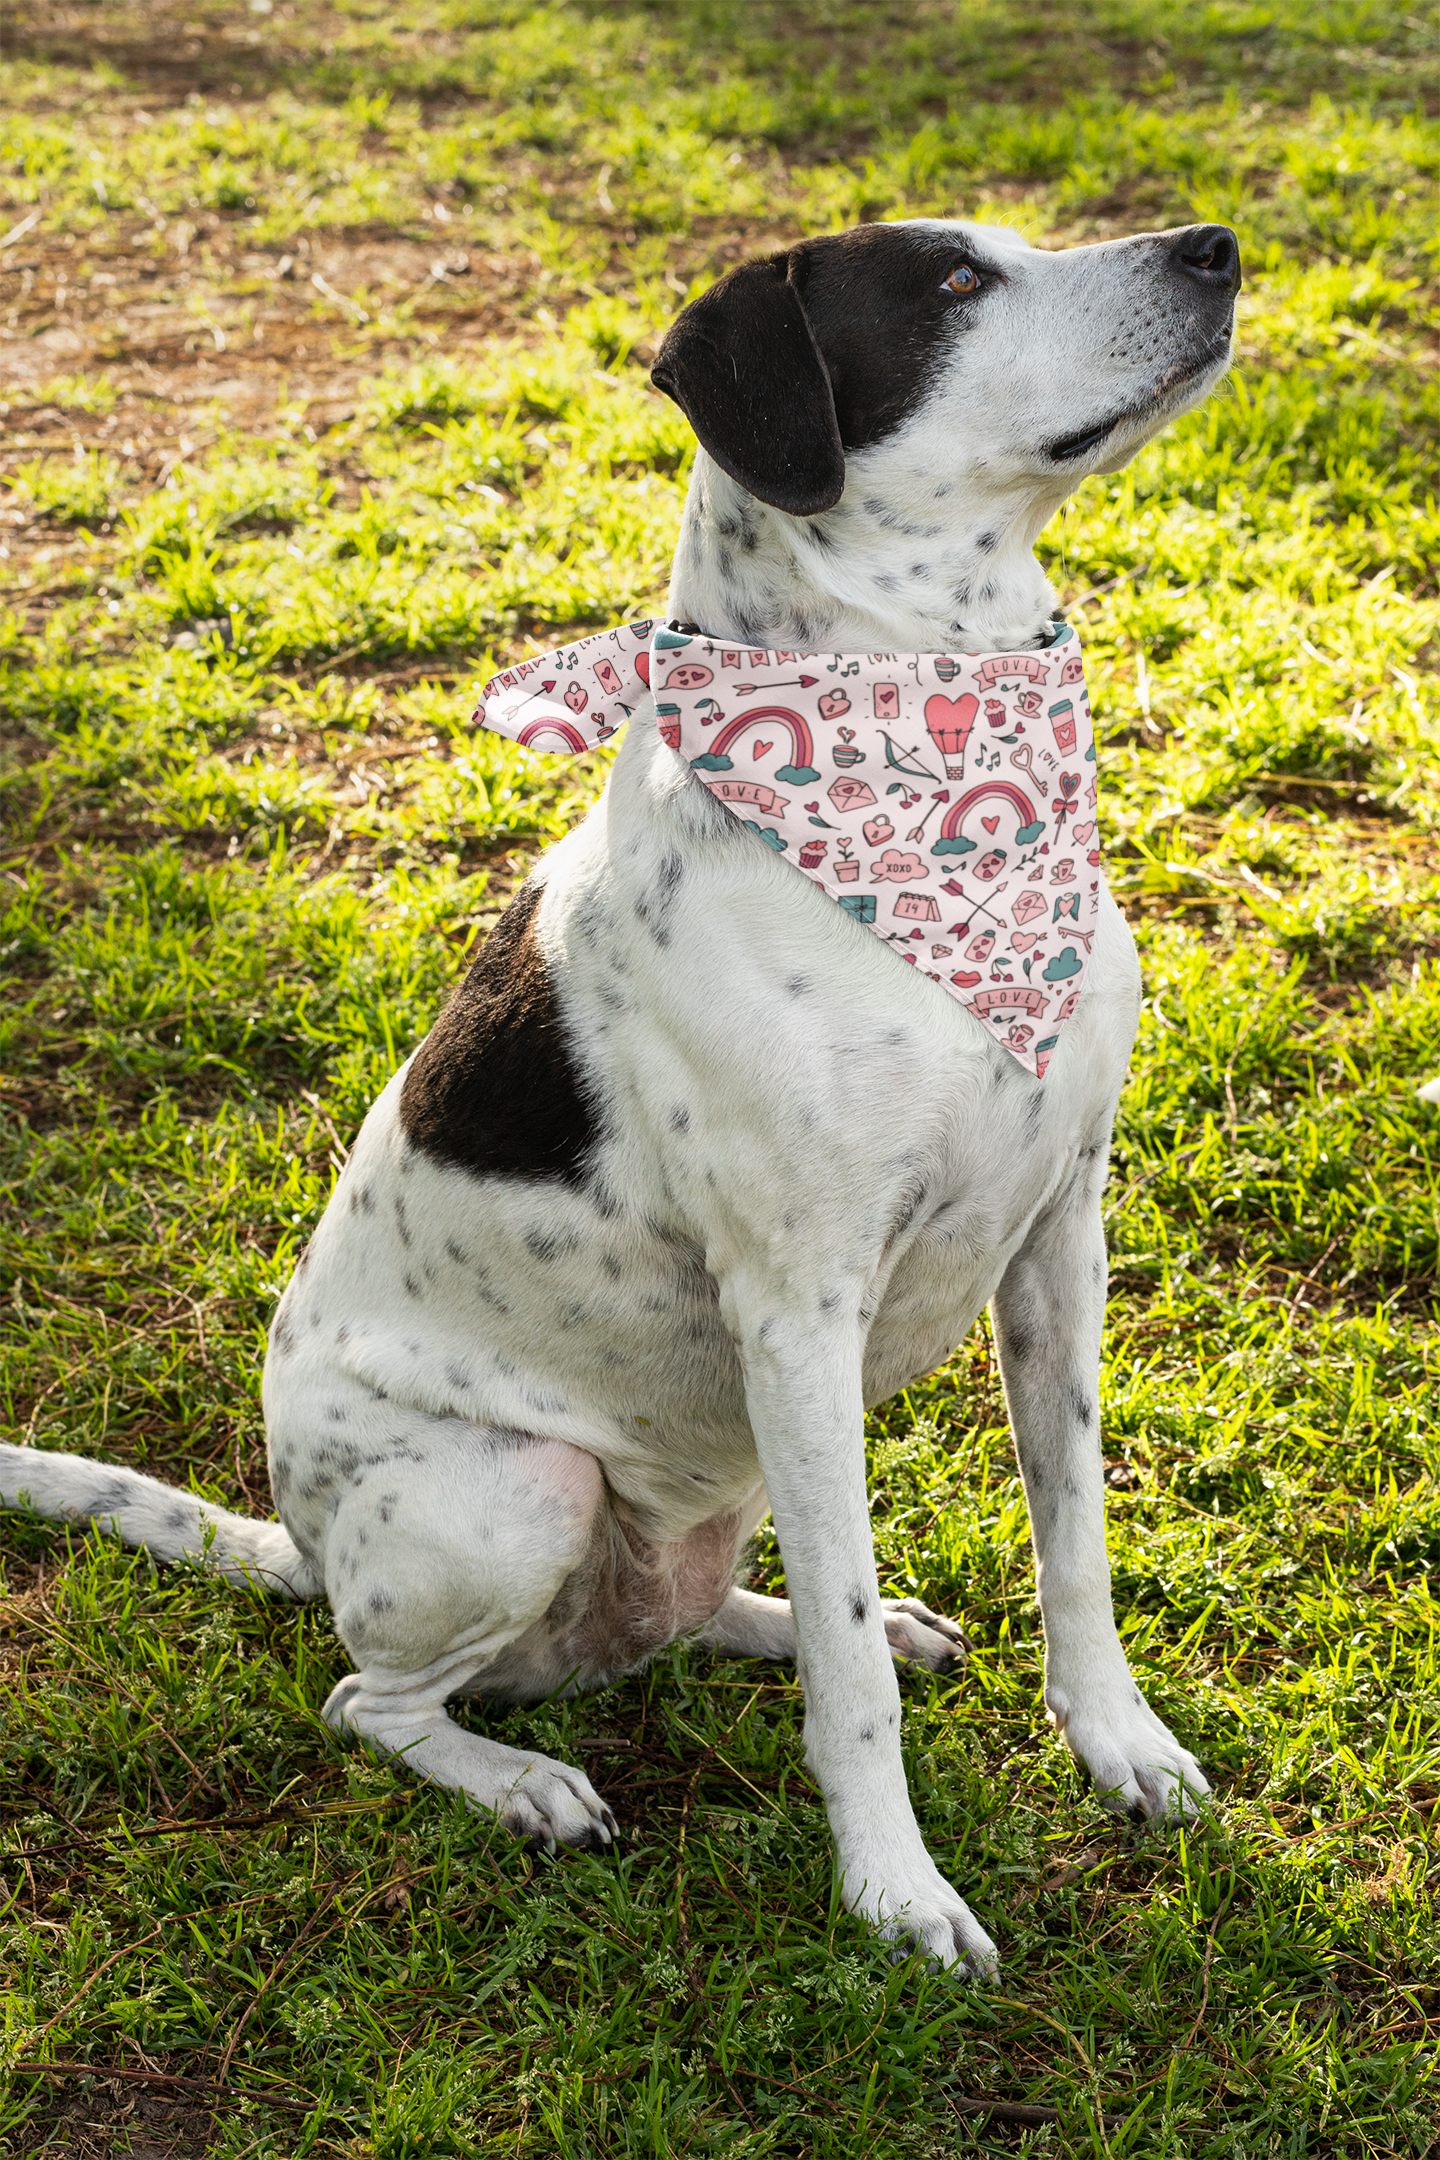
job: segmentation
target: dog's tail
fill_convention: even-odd
[[[311,1600],[324,1596],[324,1584],[280,1524],[255,1520],[218,1508],[179,1488],[132,1470],[82,1457],[0,1443],[0,1506],[31,1505],[38,1514],[57,1521],[89,1523],[162,1561],[190,1559],[234,1582],[248,1582],[287,1599]]]

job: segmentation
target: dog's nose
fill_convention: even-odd
[[[1180,273],[1206,286],[1236,293],[1241,286],[1241,258],[1237,236],[1230,228],[1216,224],[1205,224],[1186,229],[1172,237],[1172,260]]]

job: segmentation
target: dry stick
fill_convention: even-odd
[[[108,1833],[81,1834],[63,1844],[67,1853],[76,1845],[101,1846],[111,1845],[123,1836],[129,1839],[175,1836],[293,1824],[367,1813],[408,1802],[415,1797],[412,1792],[401,1791],[394,1794],[311,1807],[286,1802],[274,1808],[168,1823],[127,1828],[123,1825]],[[47,1844],[0,1851],[0,1860],[54,1857],[61,1848],[61,1841],[55,1839]]]
[[[1284,1310],[1287,1323],[1292,1327],[1301,1307],[1304,1286],[1324,1294],[1327,1287],[1317,1279],[1318,1273],[1334,1252],[1340,1240],[1340,1232],[1331,1239],[1318,1261],[1313,1264],[1316,1273],[1300,1274],[1297,1279],[1302,1286],[1286,1304]]]
[[[695,1961],[689,1928],[689,1920],[684,1878],[685,1850],[690,1819],[700,1780],[707,1766],[717,1758],[719,1747],[753,1706],[765,1685],[763,1681],[753,1691],[746,1703],[715,1742],[701,1756],[690,1779],[682,1806],[675,1873],[677,1912],[677,1937],[681,1951],[688,1988],[702,2016],[705,2009],[704,1986],[695,1970]],[[716,2055],[712,2055],[712,2063],[739,2110],[753,2129],[757,2126]]]
[[[123,2080],[144,2084],[171,2087],[197,2096],[220,2095],[227,2091],[262,2104],[303,2114],[311,2113],[316,2102],[296,2100],[270,2091],[258,2091],[242,2086],[225,2087],[210,2081],[176,2074],[75,2061],[58,2060],[48,2063],[18,2061],[10,2066],[15,2073],[36,2077],[60,2077],[71,2076]]]
[[[247,2025],[270,1986],[310,1936],[317,1923],[336,1901],[343,1886],[332,1886],[300,1931],[295,1940],[274,1963],[234,2029],[221,2061],[217,2075],[217,2084],[225,2085],[231,2060]]]
[[[1058,2019],[1030,2004],[992,1994],[986,1998],[990,2003],[1019,2011],[1026,2015],[1036,2018],[1047,2024],[1069,2042],[1074,2049],[1088,2075],[1094,2076],[1094,2066],[1075,2034]]]
[[[1232,1867],[1230,1886],[1210,1925],[1202,1967],[1202,1993],[1199,2008],[1189,2033],[1176,2054],[1183,2054],[1191,2047],[1203,2021],[1208,2004],[1210,1966],[1219,1926],[1233,1898],[1236,1886],[1236,1878]]]
[[[145,1935],[116,1951],[89,1975],[81,1986],[38,2032],[32,2036],[32,2042],[43,2039],[82,1999],[99,1978],[127,1955],[136,1954],[157,1936],[167,1924],[186,1916],[171,1914],[155,1924]],[[265,1901],[263,1894],[260,1898],[244,1899],[220,1906],[207,1908],[207,1917],[226,1911],[240,1910],[251,1904]]]
[[[1065,2119],[1061,2110],[1047,2105],[1023,2103],[1008,2103],[962,2095],[946,2094],[945,2099],[958,2116],[987,2115],[1000,2121],[1026,2126],[1057,2125]],[[1104,2131],[1116,2131],[1123,2128],[1129,2117],[1097,2111],[1099,2121]]]
[[[89,1974],[80,1987],[38,2032],[31,2037],[33,2041],[40,2041],[73,2009],[103,1975],[123,1958],[135,1954],[158,1935],[167,1922],[161,1920],[136,1942],[130,1943],[115,1952]]]
[[[123,1695],[143,1718],[149,1719],[153,1729],[165,1737],[190,1770],[195,1781],[204,1790],[214,1792],[215,1786],[200,1771],[169,1729],[149,1711],[130,1688],[72,1637],[58,1623],[52,1625],[31,1615],[28,1623],[53,1636],[67,1648],[76,1653],[105,1681]]]

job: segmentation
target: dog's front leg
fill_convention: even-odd
[[[1195,1813],[1195,1800],[1209,1790],[1199,1766],[1146,1704],[1129,1670],[1114,1619],[1104,1527],[1104,1486],[1099,1424],[1098,1379],[1106,1290],[1106,1255],[1101,1213],[1105,1153],[1097,1148],[1077,1172],[1069,1189],[1037,1223],[1007,1270],[992,1306],[1003,1382],[1030,1514],[1046,1648],[1045,1701],[1050,1717],[1111,1807],[1137,1817]]]
[[[900,1697],[878,1591],[865,1479],[859,1298],[846,1313],[824,1310],[831,1298],[817,1296],[806,1313],[765,1285],[739,1290],[729,1286],[745,1366],[748,1407],[778,1535],[798,1641],[797,1662],[804,1689],[806,1759],[820,1786],[834,1836],[846,1905],[896,1942],[973,1971],[989,1971],[996,1963],[995,1946],[925,1851],[907,1792],[900,1747]]]

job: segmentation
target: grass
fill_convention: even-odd
[[[876,1544],[886,1583],[961,1614],[978,1647],[958,1684],[905,1678],[907,1766],[927,1839],[1002,1945],[1004,1981],[990,1992],[897,1966],[838,1908],[791,1675],[679,1651],[599,1699],[486,1719],[486,1730],[583,1762],[626,1826],[616,1857],[534,1860],[443,1797],[333,1741],[316,1713],[344,1661],[324,1611],[290,1611],[30,1521],[6,1519],[0,1621],[0,2150],[13,2155],[801,2155],[818,2160],[1030,2151],[1195,2160],[1422,2154],[1436,2138],[1440,1739],[1436,1113],[1413,1094],[1440,1066],[1436,261],[1440,24],[1359,0],[920,4],[407,5],[103,5],[68,14],[30,0],[0,23],[0,315],[3,792],[4,1434],[131,1461],[243,1507],[268,1509],[257,1388],[267,1315],[364,1112],[534,855],[593,799],[606,759],[555,766],[467,728],[474,690],[495,659],[656,603],[675,534],[691,443],[644,373],[658,330],[684,296],[749,250],[838,222],[959,206],[1062,242],[1217,215],[1240,227],[1248,268],[1233,384],[1115,479],[1091,481],[1042,544],[1086,631],[1099,710],[1110,873],[1141,938],[1149,990],[1110,1193],[1114,1286],[1103,1395],[1117,1606],[1149,1695],[1216,1778],[1217,1814],[1188,1836],[1113,1827],[1039,1721],[1040,1647],[1025,1519],[986,1332],[871,1421]],[[974,2097],[1051,2110],[1048,2127],[969,2111]]]

